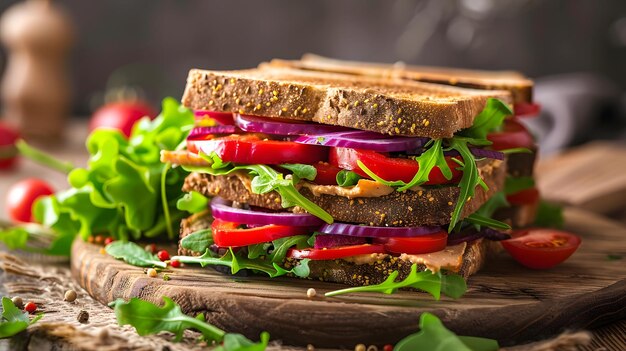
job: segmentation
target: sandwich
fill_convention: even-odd
[[[403,278],[416,264],[418,269],[459,274],[466,277],[477,272],[511,226],[526,226],[533,221],[532,209],[519,202],[519,208],[510,207],[507,197],[533,186],[518,179],[531,180],[534,157],[516,155],[533,155],[534,145],[508,141],[510,124],[524,127],[515,120],[512,107],[520,103],[530,103],[532,83],[521,76],[498,84],[485,83],[491,75],[476,73],[471,89],[442,83],[461,82],[467,87],[472,74],[462,75],[454,70],[442,81],[416,79],[415,67],[388,77],[390,66],[333,61],[333,65],[314,63],[329,59],[309,57],[298,61],[273,61],[252,69],[233,71],[190,70],[182,104],[196,112],[197,127],[190,132],[185,148],[162,152],[161,161],[189,170],[183,189],[187,194],[178,204],[194,214],[181,222],[179,254],[190,258],[184,261],[229,268],[233,274],[243,268],[273,276],[290,275],[350,285],[380,284],[394,270]]]

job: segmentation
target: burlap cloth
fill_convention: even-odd
[[[19,257],[0,251],[0,293],[4,296],[20,296],[25,301],[34,301],[46,316],[27,330],[8,340],[0,340],[0,350],[165,350],[206,350],[210,348],[205,344],[200,344],[195,341],[200,334],[193,332],[186,332],[183,341],[179,343],[171,342],[173,335],[169,333],[162,333],[156,336],[139,337],[131,326],[120,327],[117,324],[113,310],[92,299],[72,278],[67,262],[55,262],[43,257],[23,256]],[[559,351],[580,350],[590,343],[592,338],[591,334],[586,332],[563,333],[554,339],[526,345],[508,347],[501,350],[518,351],[536,350],[541,351]],[[283,346],[274,341],[267,351],[284,350],[304,351],[306,349]],[[64,292],[70,289],[77,291],[77,300],[71,303],[63,301]],[[77,318],[81,311],[86,311],[89,315],[88,323],[80,323]]]

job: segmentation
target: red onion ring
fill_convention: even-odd
[[[212,134],[232,134],[237,132],[238,128],[233,125],[217,125],[219,126],[205,127],[196,127],[192,129],[187,139],[194,139],[206,136]]]
[[[345,235],[325,234],[318,234],[315,238],[314,249],[333,248],[333,247],[348,246],[365,244],[367,239],[363,237],[349,236]]]
[[[250,132],[256,132],[269,134],[286,135],[302,135],[337,132],[349,130],[348,128],[336,126],[310,123],[300,123],[293,121],[278,120],[253,116],[237,114],[234,114],[234,121],[235,125],[245,131]]]
[[[311,144],[338,147],[343,147],[370,150],[380,152],[397,152],[416,149],[424,146],[430,139],[417,137],[394,137],[378,133],[368,131],[352,130],[351,131],[317,134],[299,137],[295,142],[306,144]]]
[[[441,231],[441,227],[437,226],[407,227],[387,227],[367,226],[336,222],[332,224],[326,224],[318,231],[322,233],[329,234],[345,235],[363,237],[371,237],[375,238],[380,237],[414,237],[431,234]]]
[[[218,197],[214,197],[210,204],[213,217],[219,219],[237,223],[257,225],[267,225],[272,224],[294,226],[317,226],[322,225],[324,221],[310,214],[297,214],[289,212],[280,212],[276,213],[239,209],[231,207],[229,202],[222,198]]]

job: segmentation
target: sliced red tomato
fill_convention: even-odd
[[[581,241],[580,237],[567,232],[552,229],[538,228],[533,229],[517,230],[512,233],[512,238],[507,240],[501,241],[502,245],[517,262],[529,268],[536,269],[546,269],[554,267],[564,261],[572,255],[580,245]]]
[[[361,245],[345,246],[332,248],[316,249],[305,249],[301,250],[295,249],[290,249],[287,253],[287,257],[297,259],[326,260],[333,260],[358,255],[378,253],[385,253],[384,246],[379,244],[365,244]]]
[[[521,102],[523,103],[518,103],[514,104],[514,112],[515,116],[535,117],[539,114],[541,110],[541,106],[539,104],[533,103]]]
[[[369,177],[357,164],[358,159],[370,170],[382,179],[389,181],[395,181],[400,180],[407,183],[411,181],[419,169],[419,165],[415,160],[400,158],[392,158],[380,153],[369,150],[336,147],[331,149],[329,156],[329,163],[340,168],[350,170],[364,177]],[[458,182],[463,173],[456,169],[459,165],[450,157],[446,157],[447,162],[452,172],[453,176],[450,181],[445,178],[438,167],[433,168],[429,176],[429,181],[425,183],[426,185],[453,183]]]
[[[533,187],[534,188],[525,189],[516,193],[512,194],[506,196],[507,201],[512,205],[529,205],[534,204],[538,202],[540,198],[539,192],[537,188]]]
[[[315,183],[321,185],[337,185],[336,179],[337,175],[341,170],[341,168],[332,165],[326,162],[319,162],[313,165],[317,171],[317,175],[315,179]]]
[[[214,152],[224,161],[245,164],[280,164],[291,163],[314,164],[320,161],[326,161],[328,156],[328,151],[326,147],[315,145],[300,144],[295,142],[264,139],[257,134],[242,134],[202,140],[187,140],[188,151],[195,152],[201,151],[207,154]]]
[[[386,251],[393,253],[400,254],[404,253],[409,254],[424,254],[444,250],[447,245],[447,240],[448,234],[444,229],[442,231],[432,234],[415,237],[403,237],[381,238],[375,239],[375,242],[384,244]]]
[[[238,247],[269,242],[281,238],[297,235],[307,234],[311,233],[311,229],[307,227],[298,227],[279,225],[268,225],[252,228],[245,229],[239,228],[242,224],[215,219],[212,224],[212,233],[215,244],[221,247]]]
[[[535,147],[534,139],[525,126],[514,118],[509,118],[505,120],[503,127],[503,131],[491,133],[487,135],[487,139],[493,142],[491,147],[495,150],[502,150],[522,147],[531,149]]]

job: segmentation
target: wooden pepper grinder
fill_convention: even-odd
[[[73,30],[67,15],[47,0],[27,0],[11,7],[0,17],[0,38],[8,49],[8,62],[1,86],[4,115],[11,123],[18,125],[23,136],[50,140],[61,137],[68,116],[70,104],[70,86],[66,66],[67,53],[73,41]]]

